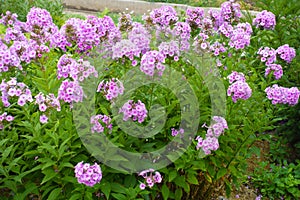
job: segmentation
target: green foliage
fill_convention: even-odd
[[[300,193],[299,189],[300,183],[300,164],[299,159],[294,165],[293,163],[287,164],[286,160],[283,164],[276,165],[272,163],[269,167],[267,162],[260,163],[258,168],[256,168],[251,178],[251,184],[256,188],[258,188],[263,197],[267,197],[272,200],[275,199],[279,199],[283,198],[289,200],[296,199],[300,199]]]

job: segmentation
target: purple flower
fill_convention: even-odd
[[[44,124],[48,122],[48,117],[45,115],[41,115],[40,117],[40,121],[43,125]]]
[[[83,90],[82,88],[77,81],[72,81],[64,80],[61,85],[58,91],[58,99],[61,100],[65,101],[66,103],[70,103],[72,107],[72,104],[74,102],[82,102],[83,98]]]
[[[123,86],[122,82],[120,82],[117,78],[113,78],[110,80],[105,82],[104,80],[100,82],[99,86],[98,84],[97,92],[99,92],[103,94],[108,101],[111,101],[118,97],[118,96],[123,94],[124,90],[124,86]]]
[[[216,151],[219,147],[218,137],[228,128],[226,120],[222,117],[218,116],[215,116],[211,119],[213,119],[213,123],[209,126],[206,134],[205,139],[199,136],[198,135],[196,139],[197,141],[196,149],[198,150],[201,148],[202,151],[207,155],[211,154],[211,151]],[[205,127],[206,127],[206,125],[202,125]]]
[[[162,6],[162,7],[155,9],[150,12],[150,17],[149,17],[152,22],[153,23],[158,25],[164,27],[168,26],[177,22],[178,20],[177,14],[175,10],[172,6]]]
[[[4,127],[4,122],[7,121],[5,122],[10,122],[14,120],[14,117],[10,115],[9,115],[5,112],[1,114],[0,117],[0,129],[1,131]]]
[[[158,51],[155,50],[147,52],[141,58],[140,70],[146,74],[150,76],[153,76],[157,70],[158,74],[158,75],[162,75],[163,71],[165,70],[165,66],[161,63],[164,63],[165,62],[165,58],[164,54]]]
[[[31,92],[28,87],[28,86],[21,82],[17,82],[16,78],[11,78],[7,83],[4,78],[4,81],[3,79],[0,85],[0,91],[2,94],[1,98],[4,106],[7,107],[11,105],[9,101],[10,99],[14,99],[17,98],[18,105],[20,106],[24,106],[26,103],[27,102],[31,102],[33,101],[32,97]]]
[[[119,113],[123,113],[123,119],[124,121],[128,121],[130,118],[134,121],[139,121],[137,122],[142,123],[145,119],[147,116],[148,111],[147,110],[144,103],[142,103],[139,99],[137,103],[133,103],[135,102],[132,100],[128,100],[122,107],[121,109],[120,107]]]
[[[196,29],[197,28],[201,28],[202,26],[202,21],[204,17],[204,9],[199,7],[195,7],[197,8],[188,8],[186,11],[186,21],[190,26],[191,27]]]
[[[139,173],[138,175],[143,177],[145,182],[140,184],[140,189],[143,190],[148,186],[150,188],[152,188],[153,187],[155,183],[160,183],[162,182],[162,178],[161,174],[157,171],[156,171],[153,169],[147,169],[149,170],[145,170]]]
[[[296,105],[298,103],[299,95],[300,97],[300,92],[298,88],[297,87],[287,88],[279,86],[276,84],[271,87],[266,88],[265,91],[269,100],[272,100],[272,104],[288,104],[292,106]]]
[[[86,185],[92,187],[96,184],[100,182],[102,178],[102,172],[100,166],[96,163],[93,165],[91,165],[87,163],[79,162],[75,167],[75,176],[77,179],[78,183],[81,183]]]
[[[266,63],[267,67],[269,64],[273,64],[276,60],[276,53],[275,49],[267,47],[262,47],[258,50],[257,54],[261,56],[260,57],[261,61]]]
[[[269,29],[273,30],[275,27],[276,23],[276,19],[275,15],[271,12],[269,12],[265,10],[263,10],[263,11],[257,14],[256,18],[253,19],[253,25],[257,26],[256,27],[256,28]]]
[[[105,128],[107,128],[111,130],[112,130],[111,118],[105,115],[96,115],[91,117],[90,122],[93,126],[91,128],[91,132],[94,133],[96,132],[99,133],[103,132]]]
[[[286,44],[281,46],[276,50],[276,52],[280,57],[280,58],[288,63],[290,63],[296,55],[296,52],[294,48],[288,46],[290,45]]]
[[[277,80],[281,78],[283,74],[283,71],[281,65],[277,64],[269,64],[267,68],[265,70],[265,76],[267,76],[272,70],[273,72],[273,74]]]

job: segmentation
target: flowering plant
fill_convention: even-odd
[[[284,65],[291,66],[297,50],[286,44],[272,45],[266,41],[260,42],[260,36],[276,29],[273,14],[263,12],[247,22],[241,22],[242,14],[239,3],[228,1],[221,5],[221,11],[210,10],[206,16],[202,8],[188,8],[182,17],[172,6],[161,6],[143,17],[143,23],[134,22],[129,14],[123,14],[116,25],[110,16],[101,17],[89,16],[85,19],[69,18],[59,29],[47,10],[33,7],[28,14],[26,22],[20,22],[14,14],[6,12],[0,21],[4,30],[0,40],[0,76],[2,80],[0,87],[1,97],[0,107],[1,151],[1,173],[5,196],[40,197],[47,199],[111,198],[118,199],[156,199],[159,195],[164,199],[210,199],[217,186],[225,187],[227,195],[245,178],[246,160],[254,149],[253,144],[262,132],[272,129],[274,104],[287,104],[291,106],[297,105],[300,93],[297,87],[284,88],[280,81],[286,77]],[[272,71],[276,79],[268,75]]]

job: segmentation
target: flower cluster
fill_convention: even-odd
[[[226,130],[224,129],[228,129],[228,126],[226,120],[222,117],[218,116],[214,116],[213,118],[214,122],[209,126],[206,134],[206,138],[204,139],[198,135],[196,139],[197,141],[196,149],[198,150],[201,148],[206,155],[212,154],[211,153],[211,151],[216,151],[219,147],[218,137]],[[205,127],[207,126],[205,125],[204,125]]]
[[[44,94],[40,92],[40,93],[35,96],[35,104],[38,104],[40,112],[47,112],[45,111],[49,108],[53,108],[57,110],[57,111],[61,111],[61,107],[58,98],[56,98],[54,94],[51,93],[45,96]],[[44,114],[40,116],[40,122],[43,123],[47,123],[48,119],[48,117]]]
[[[58,99],[66,102],[71,104],[71,106],[73,102],[82,102],[83,98],[83,90],[81,86],[79,85],[78,81],[74,81],[64,80],[61,85],[58,91]]]
[[[194,39],[193,45],[191,45],[195,48],[193,49],[198,53],[200,53],[206,51],[209,47],[210,46],[209,41],[207,41],[209,37],[209,36],[204,33],[199,33]]]
[[[230,23],[226,22],[225,22],[219,27],[218,32],[219,32],[225,36],[225,37],[229,38],[233,32],[233,27]]]
[[[155,183],[160,183],[162,182],[162,178],[161,174],[157,171],[156,171],[153,169],[147,169],[149,170],[145,170],[139,173],[138,175],[143,177],[145,182],[146,183],[140,183],[140,189],[143,190],[148,186],[150,188],[152,188],[153,187]]]
[[[200,28],[202,24],[202,21],[204,17],[204,9],[200,8],[201,7],[198,7],[194,8],[188,8],[186,11],[186,22],[191,26],[189,27],[196,28]]]
[[[279,86],[276,84],[271,87],[266,88],[265,91],[269,100],[272,100],[272,104],[283,104],[296,105],[298,102],[299,97],[300,93],[299,89],[297,87],[287,88]]]
[[[163,71],[164,71],[165,67],[162,63],[166,62],[165,61],[165,58],[163,54],[161,52],[154,50],[152,51],[146,52],[142,57],[141,59],[140,70],[146,74],[150,76],[153,76],[155,72],[155,68],[157,70],[159,75],[162,75]]]
[[[226,44],[222,44],[218,42],[216,42],[211,45],[210,46],[209,50],[216,56],[217,56],[221,53],[225,52],[226,50],[227,49],[223,46]]]
[[[128,58],[132,61],[134,61],[134,57],[140,57],[141,49],[137,47],[137,45],[131,41],[127,39],[124,39],[119,42],[116,43],[112,48],[113,56],[112,54],[112,59],[124,58],[123,57],[123,56]]]
[[[4,123],[4,121],[9,122],[13,121],[14,119],[14,117],[10,115],[9,115],[5,112],[1,114],[0,117],[0,129],[1,131],[4,127],[3,121]]]
[[[235,104],[238,99],[243,99],[245,100],[251,97],[252,93],[252,89],[249,86],[245,81],[245,78],[242,73],[233,72],[233,73],[228,76],[227,78],[229,78],[229,82],[232,83],[229,87],[227,91],[227,95],[232,97],[233,102],[235,102]]]
[[[223,21],[226,21],[231,23],[235,21],[236,21],[237,23],[242,16],[242,14],[240,9],[240,5],[231,1],[227,1],[221,4],[221,9],[220,14]]]
[[[233,30],[231,35],[230,36],[230,40],[229,44],[233,49],[233,47],[237,49],[243,49],[247,46],[250,45],[250,40],[252,32],[252,29],[250,24],[248,23],[240,23],[236,26],[235,26]]]
[[[12,41],[26,41],[27,39],[22,30],[22,27],[20,27],[16,25],[13,26],[15,27],[8,27],[6,30],[5,36],[4,37],[4,41],[8,44]]]
[[[98,73],[93,66],[91,66],[89,61],[85,61],[82,59],[80,59],[77,61],[69,56],[65,54],[62,56],[61,56],[58,62],[57,67],[57,77],[58,79],[63,78],[67,78],[69,77],[73,79],[73,80],[77,80],[81,82],[85,79],[89,77],[91,75],[95,75],[93,76],[98,77]]]
[[[157,24],[163,27],[166,26],[168,26],[177,22],[178,20],[177,14],[175,10],[172,6],[162,6],[162,7],[155,9],[150,12],[150,18],[152,22],[152,23]]]
[[[6,82],[4,78],[4,81],[3,79],[0,85],[0,90],[2,94],[1,98],[3,103],[4,107],[7,107],[11,105],[9,101],[11,98],[15,97],[19,98],[17,102],[19,106],[23,106],[27,103],[25,102],[32,102],[33,100],[30,89],[29,90],[28,86],[21,82],[17,82],[17,79],[15,78],[11,78],[10,80]]]
[[[53,34],[57,33],[59,31],[57,26],[53,23],[52,18],[50,14],[47,10],[33,7],[33,9],[32,7],[27,15],[27,17],[26,26],[29,33],[30,31],[31,36],[30,38],[35,41],[36,41],[37,45],[44,44],[49,41],[50,41],[53,36]]]
[[[124,13],[122,13],[118,20],[118,27],[120,31],[127,31],[133,28],[132,27],[133,22],[130,14]]]
[[[262,47],[258,50],[257,54],[261,56],[260,57],[261,61],[266,63],[267,67],[270,64],[274,63],[276,60],[276,50],[272,48],[268,47]]]
[[[229,79],[229,83],[231,84],[236,81],[240,81],[245,82],[245,77],[243,73],[234,71],[229,75],[226,77]]]
[[[265,10],[264,10],[256,15],[256,18],[253,19],[253,25],[257,27],[257,28],[268,29],[274,29],[276,24],[276,20],[275,15],[271,12],[269,12]]]
[[[128,34],[128,39],[137,46],[140,50],[142,54],[144,54],[151,49],[150,48],[151,35],[144,26],[140,23],[135,22],[132,24],[132,28],[131,30]]]
[[[115,43],[120,40],[121,36],[121,32],[119,30],[115,25],[113,21],[110,17],[106,16],[103,18],[98,18],[95,16],[88,16],[86,20],[83,20],[75,18],[71,18],[67,20],[65,24],[61,27],[60,31],[63,36],[66,37],[67,43],[68,46],[77,44],[78,52],[87,52],[95,46],[97,46],[102,42],[106,49],[103,50],[110,50]]]
[[[122,107],[119,111],[119,113],[123,113],[123,119],[124,121],[128,121],[131,117],[133,121],[137,121],[140,123],[142,123],[145,119],[147,116],[148,111],[147,110],[144,103],[142,103],[139,99],[137,103],[133,103],[135,102],[132,100],[128,100]]]
[[[110,101],[114,99],[119,95],[122,95],[124,91],[124,87],[122,83],[118,79],[114,78],[113,77],[110,81],[106,81],[106,83],[104,80],[100,82],[99,86],[98,84],[97,92],[99,92],[103,94],[108,101]]]
[[[11,13],[10,11],[6,11],[5,15],[2,15],[0,20],[0,24],[2,24],[8,27],[8,28],[13,27],[20,27],[25,28],[25,23],[18,20],[18,15],[15,13]]]
[[[278,64],[269,64],[265,70],[265,76],[267,76],[272,70],[273,72],[273,74],[277,80],[281,78],[283,74],[282,66]]]
[[[280,54],[280,58],[288,63],[290,63],[296,55],[296,52],[294,48],[288,46],[290,45],[286,44],[284,45],[283,45],[277,48],[276,52],[279,56]]]
[[[102,172],[100,167],[96,162],[93,166],[88,163],[79,162],[75,167],[75,177],[76,177],[78,182],[86,185],[92,187],[96,184],[100,182],[102,178]]]
[[[173,34],[178,40],[180,44],[180,49],[181,51],[185,51],[189,50],[190,44],[189,46],[189,41],[191,34],[191,28],[189,24],[185,22],[177,22],[174,27],[173,30]]]
[[[178,61],[179,59],[180,52],[179,45],[177,41],[171,40],[173,41],[167,42],[162,42],[159,46],[159,48],[158,46],[160,52],[166,57],[173,57],[175,61]]]
[[[178,134],[182,134],[180,135],[184,134],[184,129],[180,128],[179,130],[174,129],[176,128],[171,128],[171,133],[173,137],[174,135],[174,137],[178,135]]]
[[[98,132],[96,133],[100,133],[104,132],[105,127],[111,130],[112,130],[111,118],[108,116],[99,114],[99,115],[92,116],[90,120],[90,122],[93,126],[91,128],[91,132],[93,133]]]

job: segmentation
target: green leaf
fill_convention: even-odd
[[[174,180],[178,174],[176,170],[172,170],[168,175],[169,176],[169,180],[168,181],[170,182]]]
[[[58,195],[59,196],[61,192],[61,188],[57,188],[52,191],[47,199],[50,200],[54,200],[58,199]]]
[[[177,188],[175,192],[175,200],[181,200],[183,195],[182,189],[181,188]]]
[[[100,188],[101,190],[104,194],[107,199],[109,199],[110,194],[111,190],[111,186],[109,182],[105,182],[107,183],[102,184]]]
[[[216,178],[217,180],[224,176],[227,172],[227,169],[225,168],[221,168],[217,173],[217,177]]]
[[[69,200],[75,200],[82,199],[82,195],[80,193],[76,193],[72,195]]]
[[[169,197],[169,193],[170,193],[169,189],[165,183],[162,187],[162,195],[164,200],[167,200]]]
[[[56,177],[56,176],[59,174],[55,172],[52,168],[49,168],[43,171],[43,172],[45,175],[41,183],[41,185]]]
[[[128,200],[126,196],[122,194],[112,193],[112,196],[118,200]]]
[[[185,192],[189,193],[188,192],[190,191],[190,187],[189,185],[185,180],[184,176],[177,176],[174,181],[176,185],[183,188]]]
[[[187,176],[187,181],[191,184],[198,185],[199,183],[197,179],[195,174],[191,173],[188,173]]]

